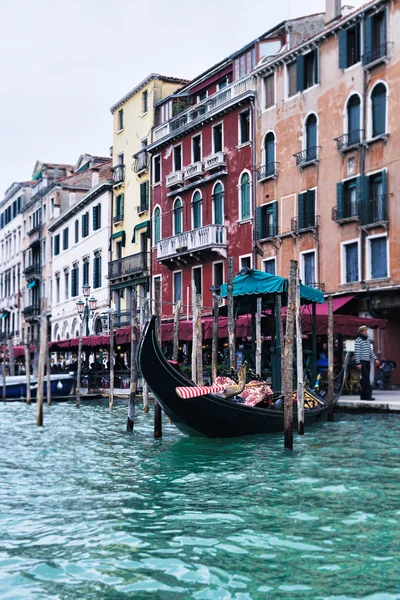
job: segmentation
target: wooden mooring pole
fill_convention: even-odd
[[[9,336],[8,342],[9,362],[9,375],[11,376],[15,376],[15,362],[13,348],[12,338],[10,337]]]
[[[201,386],[204,385],[203,374],[203,361],[202,338],[201,310],[202,299],[200,294],[196,294],[196,307],[197,311],[196,318],[196,332],[197,334],[195,339],[197,344],[197,367],[196,378],[197,384]]]
[[[25,355],[25,360],[26,382],[26,404],[31,405],[31,370],[30,349],[30,345],[29,336],[26,330],[26,337],[24,345]]]
[[[76,392],[76,407],[80,409],[81,395],[81,386],[82,364],[82,348],[83,326],[83,320],[80,321],[79,328],[78,354],[77,359],[77,369]]]
[[[285,342],[284,333],[283,323],[282,308],[282,298],[279,293],[277,296],[277,313],[276,317],[278,322],[279,335],[280,339],[280,345],[279,350],[280,356],[281,390],[283,389],[282,380],[284,376],[284,340]]]
[[[179,345],[179,321],[181,310],[182,301],[178,300],[175,305],[174,310],[174,320],[173,343],[173,360],[177,362],[178,361]]]
[[[47,405],[51,405],[52,401],[51,384],[51,363],[50,356],[48,339],[47,338],[46,345],[46,361],[47,383]],[[49,324],[46,326],[49,327]]]
[[[197,339],[197,309],[198,311],[197,303],[197,299],[195,283],[193,278],[192,283],[192,337],[191,374],[191,378],[193,382],[197,384],[197,354],[198,350]]]
[[[334,375],[333,371],[334,355],[333,323],[333,317],[332,296],[328,296],[328,398],[327,396],[328,404],[328,421],[332,422],[334,419]]]
[[[228,279],[227,283],[228,305],[228,337],[229,349],[230,369],[236,369],[236,364],[235,331],[234,312],[233,291],[234,257],[228,257]]]
[[[290,266],[287,313],[286,330],[286,334],[284,350],[284,373],[283,382],[284,404],[284,445],[285,449],[293,450],[293,356],[293,345],[295,318],[296,288],[297,261],[290,260]]]
[[[148,318],[148,301],[145,297],[141,310],[140,317],[140,332],[141,336],[143,335],[145,326],[147,322]],[[146,381],[142,378],[142,385],[143,407],[143,413],[149,413],[148,390],[148,385]]]
[[[46,301],[42,298],[42,313],[40,321],[40,348],[38,366],[37,395],[36,403],[37,407],[36,426],[43,426],[43,411],[44,389],[44,376],[46,360],[46,353],[48,352],[47,335],[47,318]]]
[[[296,348],[297,370],[297,400],[298,422],[298,435],[304,435],[304,397],[303,374],[303,350],[301,326],[300,303],[300,292],[301,280],[298,272],[297,271],[296,282],[296,305],[295,309],[296,329]]]
[[[135,400],[137,388],[137,364],[136,360],[137,342],[138,333],[137,314],[137,300],[136,287],[133,287],[131,295],[131,304],[130,308],[131,316],[131,343],[130,376],[130,391],[128,407],[127,426],[127,432],[133,431],[134,426],[135,408]]]
[[[161,339],[161,282],[158,277],[154,282],[154,294],[155,298],[154,311],[156,318],[157,335],[160,343]],[[158,439],[162,437],[162,417],[161,408],[155,398],[154,401],[154,438]]]
[[[3,353],[2,374],[2,397],[4,403],[6,399],[6,352],[7,348],[6,343],[4,340],[3,349]]]
[[[261,325],[262,303],[262,298],[257,298],[256,326],[256,374],[261,376],[262,362],[262,351],[261,330]]]
[[[219,297],[215,294],[213,296],[213,327],[212,348],[212,352],[211,375],[212,383],[214,383],[217,377],[218,348],[218,331],[219,309]]]
[[[113,409],[114,395],[114,369],[115,371],[114,355],[115,351],[114,346],[114,314],[112,311],[109,316],[110,320],[110,341],[109,364],[109,374],[110,382],[109,403],[109,407],[110,413]]]

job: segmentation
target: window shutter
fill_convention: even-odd
[[[364,37],[364,46],[365,54],[367,55],[372,52],[373,48],[373,18],[372,16],[365,18]],[[367,59],[368,61],[368,56]]]
[[[124,194],[121,194],[120,205],[120,213],[123,219],[124,213]]]
[[[315,190],[308,190],[306,193],[306,205],[305,209],[306,217],[306,226],[315,226]]]
[[[357,178],[357,197],[361,224],[368,224],[370,217],[370,212],[369,208],[370,204],[369,199],[369,180],[368,176],[361,176]]]
[[[97,207],[97,229],[100,229],[101,227],[101,204],[98,204]]]
[[[85,214],[83,214],[82,217],[81,225],[82,231],[82,237],[85,237]]]
[[[263,239],[264,235],[264,215],[265,207],[257,207],[256,210],[256,239],[258,240]]]
[[[273,235],[277,235],[278,233],[278,202],[274,202],[272,205],[273,223],[273,232],[272,230]]]
[[[305,59],[304,55],[301,55],[297,57],[296,62],[296,74],[297,80],[296,78],[297,84],[296,83],[297,91],[302,91],[304,90],[305,68]]]
[[[305,201],[306,193],[300,193],[298,196],[298,222],[297,224],[298,228],[303,228],[304,226],[305,212]]]
[[[337,219],[342,219],[343,217],[343,191],[344,191],[342,182],[340,182],[336,184],[337,200],[336,205],[337,203]]]
[[[145,183],[145,210],[148,210],[149,208],[149,181],[148,179]]]
[[[93,206],[92,209],[93,231],[98,229],[97,220],[97,211],[98,207],[97,206]]]
[[[314,51],[314,84],[318,83],[319,81],[319,57],[318,50],[317,47]]]
[[[74,269],[72,269],[71,278],[71,295],[73,298],[76,294],[76,270]]]
[[[338,45],[339,49],[339,69],[346,69],[348,65],[347,62],[347,30],[340,30],[339,33],[339,41]]]

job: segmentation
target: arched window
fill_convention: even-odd
[[[183,228],[183,204],[181,199],[177,198],[175,201],[173,211],[173,227],[174,235],[182,234]]]
[[[251,216],[251,192],[250,177],[248,173],[243,173],[240,180],[240,219],[243,220],[249,219]]]
[[[97,317],[94,322],[94,331],[95,335],[100,335],[102,332],[102,321],[100,317]]]
[[[153,216],[154,234],[153,238],[154,240],[154,244],[156,244],[161,238],[161,211],[160,207],[157,206],[154,210]]]
[[[273,132],[269,132],[265,137],[264,142],[264,158],[265,174],[267,177],[271,176],[275,174],[275,136]]]
[[[374,88],[371,95],[372,117],[372,138],[377,136],[386,133],[386,101],[387,91],[385,85],[382,83],[378,83]]]
[[[361,103],[360,98],[357,94],[354,94],[349,100],[347,104],[347,135],[348,133],[347,145],[350,145],[359,143],[361,138],[360,133],[360,107]]]
[[[200,192],[196,191],[193,196],[192,201],[192,224],[193,230],[202,226],[202,198]]]
[[[306,135],[306,155],[305,160],[308,161],[317,160],[317,119],[314,113],[308,116],[306,123],[305,129]]]
[[[217,183],[214,188],[213,198],[214,218],[214,224],[222,225],[224,221],[223,208],[223,187],[221,183]]]

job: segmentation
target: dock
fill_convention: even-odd
[[[345,396],[341,396],[336,405],[338,409],[346,411],[357,412],[396,412],[400,413],[400,392],[399,388],[394,390],[373,390],[374,401],[370,401],[360,400],[360,397],[351,395]]]

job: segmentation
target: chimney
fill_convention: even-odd
[[[341,0],[326,0],[325,7],[325,24],[329,24],[333,21],[341,18]]]

